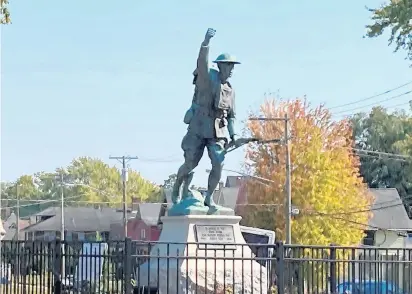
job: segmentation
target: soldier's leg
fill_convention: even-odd
[[[185,161],[183,165],[179,169],[177,175],[176,181],[173,187],[172,196],[173,202],[175,203],[179,201],[179,197],[180,187],[185,179],[194,168],[196,168],[203,154],[205,146],[205,139],[201,138],[194,134],[188,132],[183,139],[181,146],[184,152],[184,157]]]
[[[222,171],[225,157],[225,153],[224,148],[225,144],[225,140],[211,140],[207,145],[208,153],[211,161],[212,167],[211,171],[209,175],[208,185],[208,189],[205,200],[205,204],[210,207],[216,205],[213,200],[213,193],[218,185],[221,178]]]

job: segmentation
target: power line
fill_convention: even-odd
[[[378,226],[370,225],[372,224],[367,224],[356,221],[341,217],[339,217],[331,215],[319,215],[317,216],[322,216],[333,219],[338,220],[339,220],[352,224],[360,226],[359,229],[363,231],[367,228],[370,228],[378,230],[385,232],[394,231],[403,231],[401,230],[395,230],[384,228]],[[312,215],[315,216],[317,215]],[[406,229],[405,227],[404,229]]]
[[[412,90],[409,90],[409,91],[393,96],[390,97],[376,102],[361,106],[355,108],[347,109],[340,111],[332,113],[333,114],[335,115],[347,112],[351,112],[359,110],[361,108],[363,108],[377,105],[378,104],[392,100],[412,93]]]
[[[351,149],[354,150],[358,152],[370,153],[375,154],[379,156],[381,155],[390,156],[398,157],[400,159],[412,159],[412,156],[400,154],[387,152],[377,151],[363,149],[353,148]]]
[[[368,150],[364,149],[352,148],[351,149],[358,152],[362,152],[375,154],[380,155],[393,156],[398,157],[402,159],[412,159],[412,156],[405,155],[393,153],[378,151]]]
[[[403,200],[407,200],[412,198],[412,195],[408,195],[405,197],[394,200],[389,201],[392,202],[399,202],[401,203],[383,205],[378,207],[375,207],[367,209],[359,210],[355,210],[343,212],[321,212],[314,210],[301,210],[309,214],[314,214],[326,216],[331,215],[335,216],[338,215],[347,215],[377,211],[383,210],[400,206],[404,206]],[[378,203],[373,204],[375,205],[380,205],[384,203],[385,202],[382,202]],[[372,205],[367,205],[370,206]]]
[[[343,107],[359,103],[360,102],[366,101],[377,97],[382,96],[389,93],[401,88],[408,85],[412,84],[412,81],[406,83],[394,88],[383,92],[375,95],[370,96],[366,98],[361,99],[356,101],[344,104],[332,107],[329,107],[329,109],[334,109]]]
[[[1,207],[1,209],[6,209],[22,207],[27,207],[42,204],[44,204],[56,202],[60,202],[62,200],[58,199],[53,199],[49,200],[27,200],[29,201],[39,201],[36,203],[32,203],[28,204],[20,205],[13,206]],[[64,197],[66,203],[67,202],[73,202],[71,201],[66,201],[68,199],[72,199],[74,198],[84,196],[82,195],[75,195],[77,196],[73,196],[65,198]],[[16,201],[16,199],[0,199],[3,201]],[[19,200],[25,202],[26,200]]]
[[[384,107],[382,106],[384,109],[393,108],[397,108],[405,106],[411,105],[411,101],[412,101],[411,99],[410,101],[401,103],[399,104],[387,106]],[[348,118],[354,115],[352,114],[341,114],[337,115],[340,116]],[[375,105],[378,106],[380,105]]]
[[[344,212],[341,211],[337,212],[322,212],[314,210],[301,210],[309,214],[336,215],[343,215],[361,213],[366,212],[370,212],[395,207],[403,205],[402,200],[412,199],[412,195],[406,195],[408,196],[399,199],[375,203],[375,205],[382,205],[382,206],[372,208],[368,209],[358,210],[352,210]],[[124,203],[121,201],[99,201],[77,200],[73,200],[69,201],[65,200],[66,203],[91,204],[119,204]],[[241,206],[264,207],[281,207],[285,205],[282,203],[244,203],[242,204],[236,204],[236,206]],[[21,206],[33,206],[39,204],[57,202],[60,200],[44,200],[41,202],[23,205]],[[148,203],[162,205],[167,204],[162,202],[146,202]],[[72,199],[83,195],[78,195],[66,198],[64,199]],[[399,201],[401,203],[383,205],[382,204],[394,202]],[[8,207],[2,207],[5,208],[14,208],[18,206],[10,206]]]

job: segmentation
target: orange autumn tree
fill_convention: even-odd
[[[363,231],[371,214],[367,211],[373,201],[359,175],[359,160],[350,147],[353,146],[351,125],[348,120],[333,121],[330,113],[323,105],[312,109],[306,100],[296,99],[292,101],[266,100],[257,113],[251,113],[250,117],[283,117],[288,113],[291,141],[290,141],[292,176],[291,180],[292,190],[292,205],[300,208],[300,214],[292,220],[292,243],[328,245],[334,243],[341,245],[350,245],[359,244],[364,235]],[[265,206],[247,205],[242,214],[244,224],[274,230],[279,240],[285,240],[285,147],[271,144],[265,145],[255,145],[249,144],[247,151],[245,167],[248,174],[274,181],[265,185],[258,181],[249,181],[247,185],[248,204],[274,204]],[[282,138],[284,133],[284,121],[248,121],[248,136],[266,139]]]

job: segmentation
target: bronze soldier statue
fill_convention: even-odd
[[[218,70],[209,68],[208,56],[209,54],[209,43],[215,34],[215,29],[208,29],[202,43],[197,61],[197,67],[194,73],[194,77],[195,91],[190,109],[185,114],[184,121],[188,126],[187,134],[183,138],[181,145],[184,152],[185,163],[179,168],[176,181],[173,188],[172,199],[175,204],[180,201],[180,187],[184,184],[182,196],[187,197],[189,184],[193,176],[193,170],[197,166],[203,155],[206,146],[212,167],[209,177],[208,184],[208,189],[205,197],[204,204],[210,207],[217,207],[212,197],[213,193],[217,186],[220,180],[225,156],[225,147],[229,143],[228,136],[229,135],[231,145],[238,147],[239,143],[235,129],[235,93],[228,79],[232,76],[233,69],[235,64],[241,64],[234,57],[228,54],[220,54],[214,62],[217,64]]]

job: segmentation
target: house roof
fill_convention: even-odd
[[[372,208],[373,216],[369,222],[372,229],[380,228],[384,229],[393,230],[412,230],[412,220],[408,216],[400,196],[395,188],[383,188],[381,189],[370,189],[375,198]]]
[[[17,222],[17,216],[13,213],[11,213],[11,214],[5,222],[4,221],[3,227],[6,233],[3,239],[4,240],[13,240],[15,237],[17,230],[17,226],[16,228]],[[20,232],[18,240],[23,240],[24,238],[24,232],[21,231],[30,225],[29,221],[20,219],[19,224],[19,226]]]
[[[162,208],[163,204],[155,203],[139,203],[138,205],[138,209],[136,215],[136,219],[141,219],[146,225],[151,226],[156,226],[158,223],[160,215],[162,211]]]
[[[241,184],[242,177],[243,178],[245,177],[241,176],[227,176],[226,183],[225,182],[225,187],[239,187]]]
[[[105,208],[99,209],[87,207],[65,207],[64,211],[65,231],[110,231],[110,225],[113,223],[118,223],[122,221],[122,212],[111,208]],[[24,231],[26,232],[41,231],[59,231],[61,228],[61,210],[58,206],[52,209],[48,209],[36,215],[43,216],[51,216],[53,211],[55,215],[45,220],[27,227]]]
[[[216,203],[216,204],[235,210],[238,199],[238,197],[240,189],[239,187],[224,187],[220,190],[218,190],[213,193],[213,198]]]
[[[46,208],[46,209],[39,212],[34,215],[36,216],[55,216],[58,212],[59,214],[60,208],[58,207],[48,207],[50,208]]]

